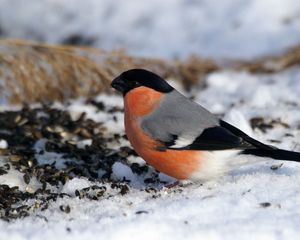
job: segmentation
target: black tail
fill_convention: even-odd
[[[245,142],[246,142],[253,146],[243,150],[240,154],[250,154],[261,157],[267,157],[275,159],[282,160],[300,162],[300,152],[295,152],[279,149],[273,146],[262,143],[252,138],[237,128],[224,121],[220,120],[220,125],[228,130],[237,136],[241,137]]]
[[[296,152],[279,149],[262,149],[256,148],[258,149],[246,149],[241,152],[241,154],[250,154],[262,157],[269,157],[274,159],[290,161],[300,162],[300,152]]]

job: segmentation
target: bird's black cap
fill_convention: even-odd
[[[172,91],[173,87],[169,85],[166,81],[159,76],[154,73],[147,70],[141,69],[132,69],[127,71],[126,71],[112,81],[111,86],[125,95],[126,93],[135,88],[142,86],[148,87],[160,92],[167,93]]]

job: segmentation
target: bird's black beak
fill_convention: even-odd
[[[111,86],[112,87],[118,91],[122,93],[126,92],[127,88],[127,86],[125,82],[120,78],[120,76],[116,78],[112,81]]]

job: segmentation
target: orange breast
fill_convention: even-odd
[[[140,129],[139,119],[143,116],[151,112],[159,103],[161,97],[161,93],[142,87],[140,87],[126,94],[124,101],[125,105],[125,126],[127,137],[135,150],[145,161],[156,169],[166,174],[179,179],[187,179],[199,168],[201,153],[197,151],[181,150],[173,150],[159,151],[158,149],[161,144],[153,139]]]

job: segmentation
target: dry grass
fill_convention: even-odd
[[[154,71],[166,79],[171,77],[180,81],[188,88],[196,83],[205,84],[204,77],[209,73],[221,69],[225,66],[237,70],[241,70],[258,73],[270,73],[280,71],[300,63],[300,46],[293,47],[285,53],[279,56],[263,58],[249,62],[242,61],[228,62],[222,65],[218,65],[211,60],[195,57],[191,57],[185,61],[156,59],[137,57],[130,56],[123,51],[113,51],[109,52],[93,48],[58,45],[51,45],[21,40],[3,40],[0,40],[0,81],[0,99],[12,103],[34,102],[61,101],[82,96],[86,96],[91,97],[105,91],[110,91],[110,83],[112,79],[123,71],[133,68],[143,68]]]
[[[0,92],[2,100],[6,100],[11,103],[51,101],[55,100],[62,101],[80,96],[93,96],[104,91],[109,91],[110,87],[110,81],[123,71],[132,68],[145,68],[156,72],[164,77],[171,77],[183,81],[186,87],[189,87],[208,73],[219,68],[213,61],[196,58],[191,58],[184,62],[176,61],[165,61],[161,59],[150,59],[134,57],[127,55],[124,51],[107,52],[92,48],[64,46],[62,45],[50,45],[21,40],[0,40],[0,79],[4,80],[0,87]]]
[[[270,56],[259,59],[252,61],[237,61],[233,63],[233,68],[237,70],[243,70],[248,71],[254,73],[272,73],[281,71],[294,66],[300,65],[300,45],[299,45],[292,47],[285,52],[277,56]]]
[[[0,70],[1,76],[4,80],[4,86],[1,91],[10,103],[62,100],[83,95],[95,94],[99,91],[106,89],[109,82],[109,78],[102,66],[97,64],[89,58],[76,54],[75,49],[58,46],[57,47],[30,43],[18,41],[8,41],[2,40],[0,43]]]

